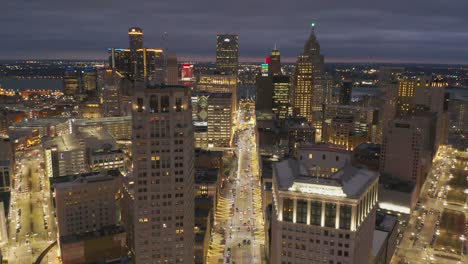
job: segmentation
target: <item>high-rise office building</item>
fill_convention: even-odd
[[[425,103],[429,97],[429,90],[431,85],[431,81],[430,77],[426,76],[419,76],[421,77],[410,78],[408,77],[400,78],[398,85],[397,114],[397,115],[402,116],[408,114],[415,109],[416,105]]]
[[[468,133],[468,99],[462,97],[450,99],[449,105],[450,121],[450,132],[454,134],[461,134]]]
[[[109,64],[111,68],[116,70],[120,72],[122,75],[129,76],[133,74],[134,66],[132,69],[132,58],[131,54],[130,49],[116,48],[109,48],[108,50],[109,60]]]
[[[111,68],[115,69],[130,80],[136,80],[151,81],[154,83],[165,83],[165,66],[166,66],[163,49],[144,48],[143,41],[143,29],[136,27],[130,28],[128,33],[129,37],[129,49],[115,48],[108,48],[109,62]]]
[[[108,49],[109,55],[109,63],[111,68],[115,69],[128,78],[132,80],[153,80],[158,83],[164,82],[164,54],[162,49],[153,49],[145,48],[136,50],[136,60],[133,60],[133,52],[129,49],[122,49],[112,48]]]
[[[208,129],[207,133],[208,139],[208,146],[215,147],[229,147],[232,139],[233,134],[232,123],[232,94],[228,93],[211,93],[208,99],[207,113],[208,115]]]
[[[123,76],[119,72],[114,69],[107,69],[104,76],[104,85],[101,89],[100,94],[101,112],[104,117],[121,116],[122,113],[121,108],[121,104],[122,90],[120,86]]]
[[[59,241],[62,263],[66,264],[79,263],[107,263],[108,261],[125,260],[128,252],[125,242],[126,233],[120,225],[118,199],[122,184],[122,176],[118,170],[111,170],[107,171],[97,172],[61,177],[53,179],[52,184],[54,191]]]
[[[269,75],[273,76],[276,75],[282,75],[281,66],[281,60],[280,51],[275,47],[276,48],[272,50],[269,57],[268,56],[269,60],[267,63],[269,64],[269,69],[268,67],[269,73]]]
[[[238,35],[222,34],[217,34],[216,53],[216,65],[218,70],[222,73],[230,75],[235,75],[237,79],[238,71],[238,60],[239,56],[238,52],[239,46],[238,39]]]
[[[80,234],[97,230],[103,227],[115,225],[119,225],[118,210],[116,200],[121,184],[121,173],[117,170],[112,170],[108,171],[96,172],[60,177],[53,180],[53,184],[59,235],[59,237]]]
[[[349,166],[344,167],[328,177],[313,176],[314,169],[306,166],[302,161],[289,159],[273,164],[273,196],[271,254],[270,260],[272,264],[281,263],[343,263],[354,264],[369,263],[371,253],[378,194],[378,173]],[[320,160],[333,159],[339,159],[332,151],[331,155],[323,154]],[[304,159],[313,158],[313,153],[308,157],[303,157]]]
[[[130,50],[135,51],[143,48],[143,31],[141,28],[137,27],[131,27],[128,32],[129,38],[129,46]]]
[[[406,182],[411,182],[416,184],[418,191],[425,180],[425,176],[429,169],[431,161],[431,135],[433,120],[425,116],[414,116],[400,119],[394,119],[388,126],[383,136],[380,158],[380,170],[381,174],[387,177],[394,178]]]
[[[290,89],[291,84],[290,83],[290,77],[282,75],[275,75],[272,77],[273,87],[273,100],[272,111],[276,116],[277,120],[282,124],[290,114],[290,103],[289,99]]]
[[[441,77],[432,78],[429,76],[417,76],[415,77],[406,77],[400,78],[398,85],[398,91],[396,115],[400,117],[419,115],[422,113],[431,113],[435,114],[436,118],[434,123],[436,124],[435,131],[435,139],[432,154],[436,153],[439,145],[445,142],[447,138],[448,122],[448,92],[446,95],[445,88],[447,84]]]
[[[175,86],[157,85],[155,86],[137,87],[133,107],[133,133],[132,137],[133,173],[133,208],[129,219],[131,223],[126,225],[132,227],[130,244],[134,255],[135,263],[193,263],[194,253],[194,160],[193,133],[190,89],[183,86]]]
[[[96,69],[91,67],[87,67],[82,70],[82,89],[83,93],[86,93],[92,95],[96,95],[97,90],[98,74]]]
[[[236,117],[235,113],[237,110],[237,100],[238,102],[237,93],[237,77],[234,75],[212,74],[200,74],[196,89],[198,91],[206,91],[212,93],[228,93],[232,94],[232,102],[233,120],[234,122]]]
[[[79,71],[74,68],[71,67],[67,68],[64,74],[63,80],[64,84],[64,94],[69,96],[78,94],[80,91],[80,82]]]
[[[194,92],[192,95],[192,116],[194,127],[195,147],[199,148],[216,147],[229,147],[233,135],[232,122],[232,94],[226,93]]]
[[[140,77],[138,73],[143,69],[140,68],[139,61],[139,57],[137,53],[137,51],[143,49],[143,31],[141,28],[135,27],[131,27],[128,32],[129,38],[130,60],[131,61],[130,68],[131,72],[133,72],[133,77],[137,79]]]
[[[339,103],[343,105],[348,105],[351,103],[351,99],[353,83],[352,81],[342,81],[340,89],[339,99]]]
[[[166,81],[165,83],[169,85],[176,85],[179,83],[178,70],[178,65],[177,58],[176,54],[171,53],[167,55],[166,68]]]
[[[264,113],[274,113],[280,124],[284,124],[284,120],[289,116],[290,104],[289,100],[290,94],[290,77],[282,75],[280,57],[280,51],[275,48],[266,59],[265,63],[261,65],[261,71],[256,78],[256,103],[255,107],[257,111]]]
[[[272,77],[268,73],[269,64],[262,64],[262,72],[256,76],[256,80],[255,84],[256,88],[256,99],[255,110],[259,112],[270,113],[272,112],[273,104],[273,82]]]
[[[293,110],[294,114],[304,117],[316,127],[321,132],[321,114],[323,105],[325,102],[324,67],[324,59],[320,52],[320,47],[315,32],[315,25],[313,22],[311,33],[304,46],[304,52],[298,56],[295,72],[293,94]]]

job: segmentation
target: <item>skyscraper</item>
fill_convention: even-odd
[[[255,107],[256,111],[270,113],[272,112],[273,104],[273,84],[272,77],[268,73],[269,65],[265,63],[266,64],[262,64],[262,70],[260,74],[257,74],[255,83],[256,89],[256,103]]]
[[[143,31],[141,28],[134,27],[130,28],[128,33],[129,37],[129,49],[115,48],[109,48],[108,50],[110,67],[118,71],[127,78],[131,80],[141,80],[146,81],[151,80],[155,83],[165,83],[165,61],[164,54],[162,49],[144,48],[143,45]]]
[[[238,50],[239,47],[238,42],[238,35],[220,34],[217,35],[216,56],[216,64],[217,68],[221,73],[233,75],[237,76],[238,72],[238,56],[239,58]]]
[[[158,83],[163,83],[165,75],[164,72],[164,54],[162,49],[154,49],[144,48],[136,50],[135,53],[136,59],[134,59],[134,53],[129,49],[112,48],[108,49],[109,57],[109,63],[112,68],[117,70],[126,77],[132,80],[154,80]]]
[[[325,102],[324,71],[324,59],[320,52],[320,47],[315,32],[315,24],[312,22],[312,29],[309,37],[304,46],[304,52],[298,56],[296,67],[294,82],[293,99],[293,112],[297,115],[304,117],[316,127],[321,132],[321,115],[322,107]]]
[[[143,48],[143,31],[141,28],[137,27],[131,27],[128,32],[129,38],[129,46],[130,50],[135,51]]]
[[[107,69],[104,76],[104,86],[101,88],[100,95],[101,111],[103,116],[108,117],[117,116],[121,116],[122,113],[121,108],[121,104],[122,90],[120,86],[121,81],[123,77],[120,73],[115,70]]]
[[[280,51],[275,47],[276,48],[272,50],[269,57],[269,62],[267,62],[269,65],[269,75],[280,75],[282,74],[281,70]]]
[[[351,99],[353,83],[352,81],[342,81],[340,89],[339,99],[339,103],[342,105],[348,105],[351,103]]]
[[[256,80],[256,111],[268,113],[275,113],[276,117],[282,121],[288,116],[290,86],[289,82],[290,80],[289,76],[283,76],[281,70],[280,51],[275,47],[262,65],[260,74],[257,75]]]
[[[290,91],[290,77],[282,75],[273,75],[273,103],[272,112],[275,113],[277,119],[282,123],[290,115],[289,111],[290,107],[289,97]]]
[[[133,72],[133,77],[137,79],[140,77],[138,73],[141,71],[141,67],[138,62],[139,62],[139,56],[136,51],[143,49],[143,31],[141,28],[135,27],[131,27],[128,32],[129,38],[129,44],[131,63],[130,67],[130,71]]]
[[[200,91],[192,93],[192,116],[194,127],[195,147],[199,148],[216,147],[229,147],[233,135],[232,124],[232,93],[212,93],[204,91]]]
[[[133,133],[132,137],[133,155],[133,181],[134,198],[131,220],[132,232],[131,245],[136,264],[157,263],[193,263],[194,251],[194,195],[193,191],[194,179],[194,159],[192,113],[190,105],[190,89],[183,86],[175,86],[155,85],[157,86],[137,87],[133,108]]]
[[[234,75],[212,74],[202,74],[199,76],[199,80],[197,84],[197,91],[206,91],[212,93],[230,93],[232,102],[232,113],[233,121],[235,121],[236,116],[235,114],[237,110],[237,100],[238,102],[237,93],[237,77]]]
[[[179,83],[178,70],[178,65],[177,58],[176,54],[172,53],[171,53],[167,55],[166,64],[166,79],[165,83],[169,85],[176,85]]]
[[[428,172],[431,161],[431,126],[433,119],[429,119],[426,115],[419,117],[410,117],[393,119],[384,132],[380,158],[380,171],[382,175],[397,179],[402,181],[416,183],[418,193],[425,180],[425,176]]]
[[[75,95],[80,92],[80,82],[79,73],[77,69],[73,68],[69,67],[71,68],[67,68],[64,74],[63,80],[64,84],[64,94],[67,95]]]

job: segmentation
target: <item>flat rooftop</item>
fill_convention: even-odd
[[[303,163],[295,159],[287,159],[273,164],[274,173],[278,188],[281,190],[286,191],[309,193],[328,196],[326,195],[354,198],[360,197],[364,192],[374,181],[378,179],[379,174],[376,172],[370,171],[366,169],[354,167],[349,165],[336,172],[327,178],[323,177],[310,176],[307,169]]]
[[[110,180],[118,177],[122,175],[121,174],[119,170],[115,169],[114,169],[109,170],[96,172],[92,172],[70,175],[50,178],[51,184],[52,185],[72,184],[77,183],[81,183],[81,179],[86,180],[86,182],[97,182],[101,181]]]
[[[14,127],[41,127],[51,125],[55,125],[67,122],[70,118],[50,117],[48,118],[39,118],[27,119],[24,121],[16,123],[12,123],[11,126]]]
[[[56,146],[59,151],[70,151],[78,149],[82,149],[87,147],[93,150],[104,149],[114,150],[117,149],[115,140],[110,134],[107,130],[100,128],[90,127],[81,128],[78,132],[71,134],[66,134],[49,140],[44,143],[45,148]]]
[[[218,178],[219,170],[218,168],[212,168],[210,169],[196,169],[195,172],[195,184],[205,184],[203,183],[209,184],[215,184]]]

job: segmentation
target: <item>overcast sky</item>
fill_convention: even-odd
[[[0,40],[0,59],[32,58],[37,59],[53,58],[76,59],[106,59],[107,47],[128,47],[127,29],[131,26],[141,26],[144,31],[144,42],[146,47],[163,47],[162,32],[167,32],[167,48],[184,58],[210,60],[214,58],[216,33],[239,33],[241,61],[263,58],[277,42],[283,57],[292,59],[302,51],[304,43],[310,33],[310,22],[317,22],[316,30],[326,61],[422,62],[457,63],[468,63],[468,0],[256,0],[81,0],[77,1],[51,0],[0,0],[2,33]]]

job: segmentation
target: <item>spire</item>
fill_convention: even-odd
[[[277,50],[277,41],[275,41],[274,50]]]
[[[311,24],[311,35],[315,35],[315,30],[316,24],[317,23],[313,22]]]

